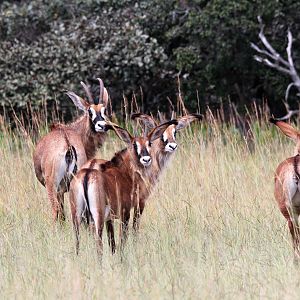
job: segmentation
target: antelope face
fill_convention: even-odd
[[[150,153],[151,148],[151,144],[150,141],[146,138],[138,137],[140,138],[135,138],[133,142],[133,150],[135,155],[138,159],[139,163],[140,163],[145,167],[147,167],[151,165],[152,159]]]
[[[176,142],[176,126],[174,125],[170,125],[164,132],[161,138],[161,140],[163,143],[165,152],[173,152],[177,150],[178,145]]]
[[[66,93],[71,99],[76,106],[81,110],[87,112],[91,121],[91,128],[93,132],[106,132],[109,128],[107,127],[108,123],[108,119],[106,115],[106,109],[109,97],[108,94],[107,89],[104,87],[103,82],[100,78],[96,78],[99,82],[99,98],[97,99],[92,96],[89,86],[82,82],[81,83],[87,95],[88,101],[80,97],[71,91],[66,91]]]
[[[143,167],[148,167],[152,164],[151,150],[151,146],[152,142],[160,138],[168,127],[171,125],[176,125],[178,124],[177,120],[172,120],[162,124],[153,128],[150,133],[146,136],[140,137],[133,137],[126,129],[122,128],[115,124],[110,121],[106,128],[114,130],[120,139],[127,143],[129,147],[125,151],[130,150],[131,157],[135,162],[135,164],[145,166]]]
[[[105,108],[104,104],[96,104],[98,105],[92,104],[88,109],[89,116],[91,121],[91,125],[94,131],[97,132],[105,132],[108,130],[107,127],[107,121],[108,119],[106,115],[106,106]]]

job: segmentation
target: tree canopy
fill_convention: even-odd
[[[282,102],[289,78],[256,62],[253,58],[254,52],[249,42],[258,42],[259,25],[256,16],[261,15],[266,27],[266,35],[274,47],[281,53],[285,52],[287,27],[291,30],[295,39],[293,46],[293,56],[296,66],[300,66],[300,22],[300,2],[293,0],[280,1],[276,0],[264,1],[252,0],[170,0],[166,1],[154,0],[133,1],[129,0],[58,0],[48,1],[42,0],[18,1],[5,1],[0,4],[0,105],[10,108],[23,109],[27,103],[38,108],[44,99],[50,101],[57,100],[61,106],[71,105],[62,91],[67,89],[83,95],[80,80],[89,80],[92,85],[96,77],[101,77],[109,89],[115,108],[119,107],[124,94],[130,98],[134,91],[145,113],[156,109],[167,110],[171,100],[176,105],[177,77],[181,79],[181,87],[188,110],[196,110],[199,103],[202,109],[209,105],[218,107],[220,103],[235,102],[241,110],[246,105],[266,99],[275,114],[282,110]],[[291,93],[290,104],[298,105],[296,96]]]

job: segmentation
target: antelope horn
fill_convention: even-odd
[[[93,101],[93,98],[90,91],[89,87],[82,81],[80,82],[84,89],[88,98],[89,101],[92,105]]]
[[[162,113],[159,111],[158,110],[158,114],[160,123],[162,123],[166,122],[166,120]]]
[[[289,119],[294,115],[299,114],[299,110],[289,110],[287,114],[285,116],[278,118],[275,119],[274,117],[274,120],[279,121],[283,121]]]
[[[102,79],[98,78],[97,78],[99,82],[100,85],[99,90],[99,99],[98,103],[95,102],[95,104],[99,104],[101,102],[103,102],[104,89],[104,85]]]

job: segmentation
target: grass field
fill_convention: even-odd
[[[293,154],[293,144],[271,127],[253,125],[255,150],[251,153],[238,133],[230,127],[221,128],[211,122],[206,128],[200,128],[179,137],[180,147],[163,178],[149,200],[142,218],[140,234],[136,242],[130,237],[122,261],[120,255],[110,255],[105,234],[104,239],[104,252],[102,264],[98,259],[93,238],[86,231],[82,234],[80,255],[76,257],[73,233],[69,218],[63,227],[53,225],[50,209],[45,190],[36,180],[32,165],[32,145],[23,139],[6,135],[1,138],[0,155],[0,299],[55,299],[60,298],[83,299],[230,299],[234,298],[253,299],[257,298],[276,299],[298,299],[300,292],[300,271],[293,263],[293,252],[286,224],[277,207],[273,195],[273,172],[280,161]],[[123,145],[110,139],[97,156],[108,158]]]

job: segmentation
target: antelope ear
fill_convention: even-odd
[[[145,126],[149,130],[151,130],[157,126],[157,125],[154,119],[150,116],[145,114],[139,113],[135,113],[131,115],[131,119],[133,120],[140,119]]]
[[[178,125],[176,126],[176,130],[180,130],[185,128],[186,127],[192,122],[196,120],[202,120],[202,115],[196,114],[189,114],[191,115],[184,116],[178,119]]]
[[[284,121],[279,121],[273,118],[270,118],[269,121],[274,124],[287,136],[295,141],[297,141],[300,136],[300,132],[287,123],[283,122]]]
[[[75,92],[70,91],[66,91],[66,93],[73,102],[75,106],[81,110],[86,111],[87,111],[87,110],[89,106],[89,104],[83,99],[74,93]]]
[[[106,125],[106,129],[109,130],[114,130],[118,137],[126,143],[129,144],[131,144],[134,138],[132,136],[127,130],[116,125],[112,123]]]
[[[151,142],[161,137],[166,129],[171,125],[176,125],[178,124],[177,120],[171,120],[156,127],[148,134],[148,138],[150,141]]]

